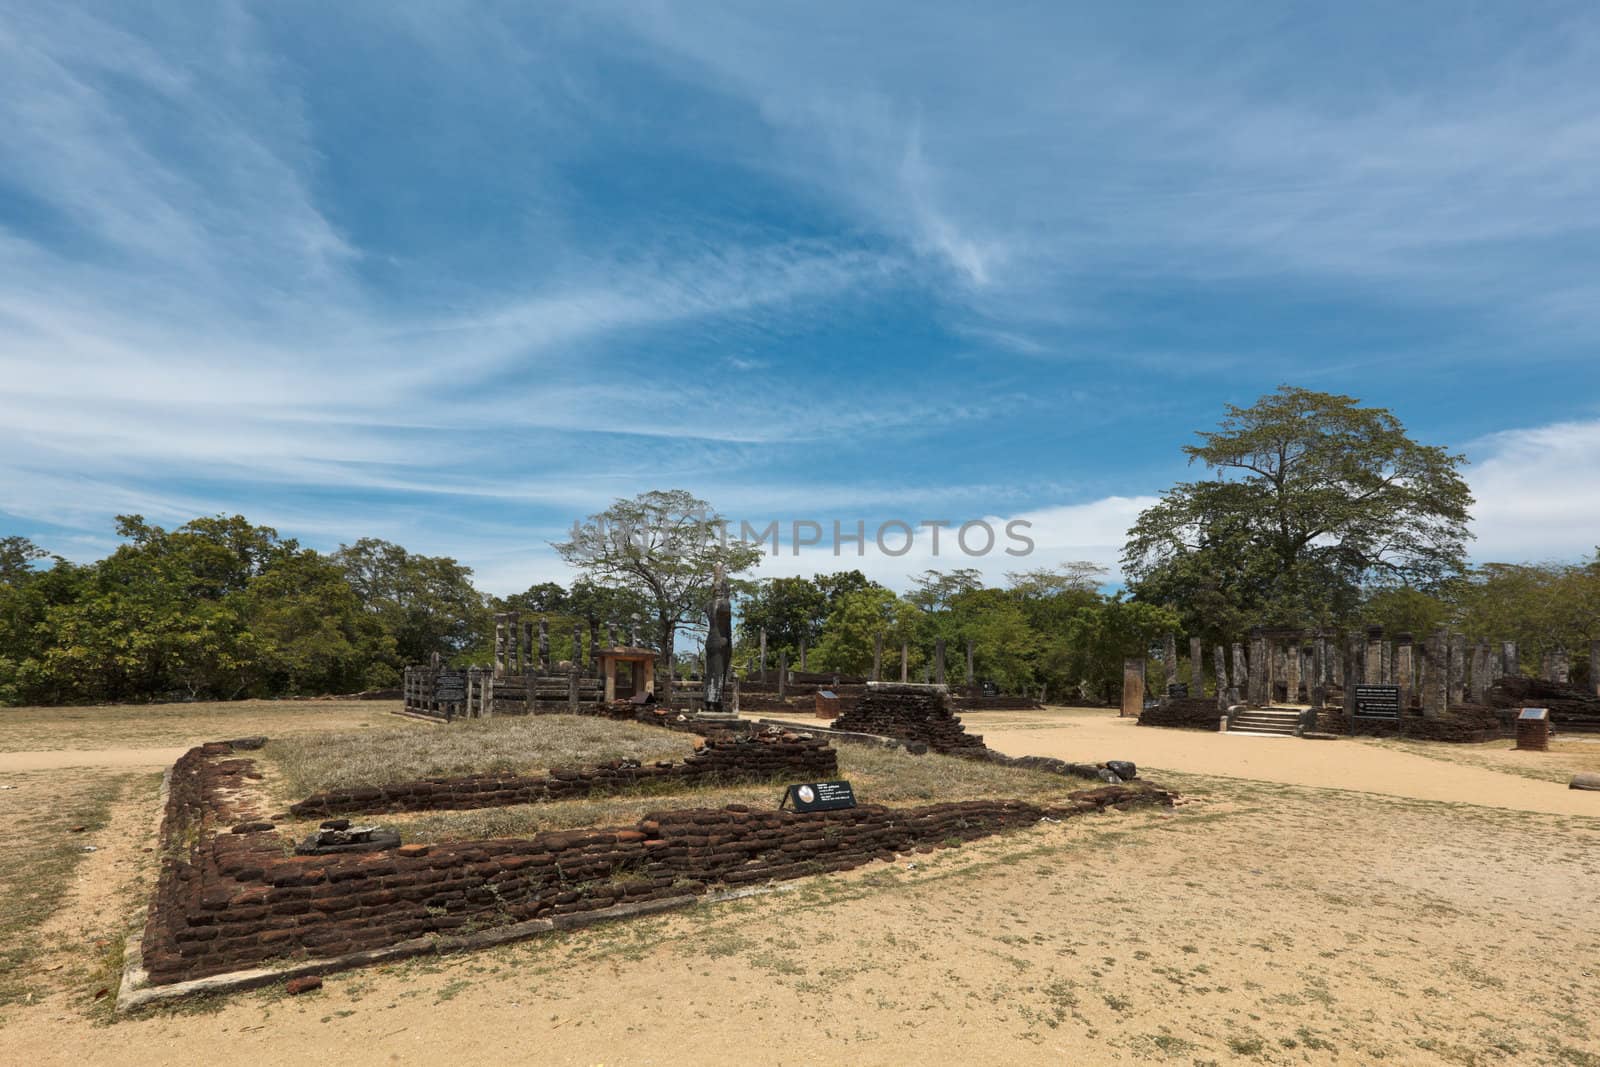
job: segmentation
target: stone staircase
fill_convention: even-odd
[[[1295,736],[1301,714],[1299,710],[1284,708],[1250,708],[1234,713],[1230,718],[1228,732],[1257,736]]]

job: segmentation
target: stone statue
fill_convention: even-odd
[[[731,617],[731,602],[728,582],[721,564],[716,569],[713,584],[713,596],[708,611],[709,624],[705,647],[704,702],[706,711],[715,714],[724,713],[724,697],[730,665],[732,642]]]

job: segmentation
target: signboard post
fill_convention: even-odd
[[[856,803],[851,784],[847,781],[824,782],[790,785],[786,790],[784,797],[779,806],[779,810],[789,810],[789,805],[793,805],[792,810],[798,813],[846,809],[855,807]]]
[[[1400,687],[1396,685],[1354,684],[1355,708],[1354,715],[1358,718],[1373,718],[1398,720],[1401,716]]]

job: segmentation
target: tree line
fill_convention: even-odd
[[[350,692],[397,685],[403,667],[438,655],[455,664],[490,662],[493,612],[516,609],[548,616],[554,659],[569,656],[570,634],[615,622],[658,649],[673,650],[700,626],[715,567],[735,576],[738,664],[753,664],[760,632],[767,634],[769,666],[785,651],[796,666],[803,641],[811,669],[865,674],[881,636],[887,677],[897,677],[902,644],[919,676],[942,637],[957,681],[969,641],[978,676],[1008,690],[1090,701],[1115,699],[1124,657],[1146,655],[1168,633],[1226,644],[1256,625],[1331,630],[1372,623],[1420,634],[1445,624],[1476,638],[1516,640],[1532,665],[1543,652],[1565,647],[1584,677],[1589,642],[1600,638],[1600,560],[1467,566],[1471,498],[1458,454],[1413,441],[1392,413],[1346,397],[1285,386],[1247,408],[1233,407],[1185,453],[1205,476],[1175,485],[1135,521],[1122,554],[1123,588],[1107,592],[1104,570],[1086,562],[1012,572],[993,589],[972,569],[924,572],[901,595],[853,571],[794,578],[753,579],[759,548],[719,537],[721,520],[707,503],[682,490],[654,491],[616,502],[552,546],[578,573],[569,585],[547,582],[502,599],[475,589],[468,566],[369,537],[324,554],[237,515],[198,518],[170,531],[131,514],[115,520],[122,545],[101,561],[74,564],[19,536],[0,538],[0,703],[79,703]]]

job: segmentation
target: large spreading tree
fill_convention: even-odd
[[[1459,472],[1465,458],[1412,439],[1391,411],[1362,405],[1356,398],[1284,386],[1247,408],[1231,406],[1217,431],[1199,433],[1200,443],[1184,449],[1191,463],[1204,465],[1211,477],[1178,484],[1138,517],[1124,549],[1123,570],[1139,599],[1180,607],[1188,633],[1220,640],[1251,625],[1328,625],[1347,618],[1358,608],[1364,586],[1390,586],[1434,591],[1463,572],[1472,494]]]
[[[637,595],[649,604],[655,617],[663,677],[669,677],[672,651],[678,627],[703,623],[711,594],[710,587],[715,568],[720,564],[730,576],[756,566],[761,554],[760,547],[726,537],[726,522],[705,502],[682,490],[646,492],[630,499],[618,499],[612,506],[574,527],[570,540],[551,543],[561,557],[598,585],[615,587]]]

